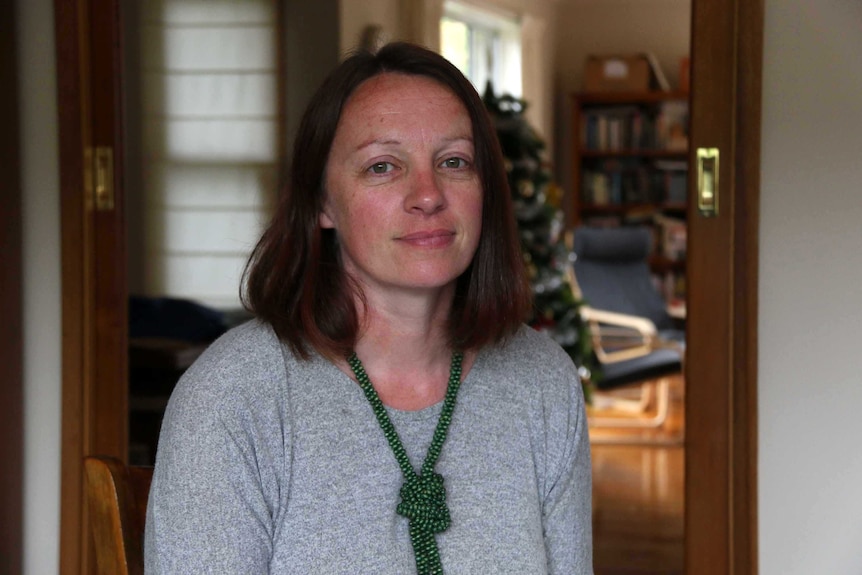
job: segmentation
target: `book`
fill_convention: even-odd
[[[660,240],[659,249],[661,254],[668,259],[672,261],[681,261],[685,259],[687,251],[687,228],[686,221],[660,214],[658,214],[653,218],[660,229]]]
[[[683,160],[668,160],[664,159],[654,161],[653,165],[661,174],[662,181],[661,186],[662,192],[658,199],[671,203],[684,203],[687,199],[688,167],[687,161]]]
[[[657,128],[657,147],[664,149],[682,151],[686,150],[688,146],[688,103],[684,101],[669,101],[663,102],[656,120]]]

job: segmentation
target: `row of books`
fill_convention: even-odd
[[[584,150],[601,151],[645,150],[686,150],[688,143],[688,110],[687,103],[683,101],[667,101],[655,108],[648,109],[638,106],[614,106],[587,108],[583,113],[581,144]]]
[[[608,160],[586,167],[583,172],[581,186],[582,200],[585,204],[600,205],[617,205],[629,203],[684,203],[687,197],[688,170],[685,162],[658,161],[650,163],[645,163],[632,158],[625,160]]]

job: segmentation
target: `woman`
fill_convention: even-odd
[[[546,337],[521,325],[529,300],[499,145],[480,98],[464,77],[440,55],[409,44],[389,44],[374,55],[360,52],[339,65],[315,95],[297,133],[289,190],[252,255],[247,269],[245,301],[258,319],[233,330],[213,344],[178,384],[165,416],[150,499],[145,546],[147,573],[310,573],[591,574],[590,458],[581,387],[570,359]]]

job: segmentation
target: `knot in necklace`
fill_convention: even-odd
[[[439,419],[428,452],[418,474],[412,466],[401,441],[379,397],[355,352],[347,360],[379,423],[405,479],[400,492],[401,500],[395,511],[409,520],[409,533],[415,556],[418,575],[442,575],[443,571],[435,536],[449,527],[451,520],[446,501],[446,494],[443,477],[434,470],[449,428],[457,394],[461,381],[462,352],[453,352],[447,391]]]

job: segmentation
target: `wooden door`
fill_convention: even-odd
[[[686,527],[686,572],[699,575],[757,572],[755,470],[757,219],[760,106],[760,70],[763,0],[693,0],[692,53],[692,146],[721,148],[721,212],[717,218],[701,218],[693,211],[689,214],[690,236],[688,263],[689,299],[689,346],[687,362]],[[56,15],[60,125],[63,273],[63,450],[61,550],[62,574],[88,573],[91,568],[82,493],[81,457],[89,452],[126,456],[127,399],[126,362],[127,345],[124,234],[119,112],[119,32],[117,0],[55,0]],[[115,210],[100,213],[86,203],[88,181],[84,150],[98,146],[114,147]]]
[[[718,214],[710,218],[699,213],[696,197],[697,178],[692,176],[689,209],[687,356],[686,373],[685,557],[686,573],[701,575],[752,574],[757,572],[756,505],[756,347],[761,66],[763,23],[763,0],[694,0],[692,14],[691,166],[696,169],[697,148],[719,149]]]
[[[55,13],[59,118],[63,330],[62,339],[62,437],[60,573],[94,573],[84,494],[83,457],[93,453],[127,458],[127,347],[125,227],[123,214],[119,47],[119,12],[116,0],[55,0]]]
[[[17,50],[18,42],[16,4],[12,2],[0,3],[0,74],[4,88],[0,93],[0,152],[0,217],[0,260],[3,270],[0,278],[0,381],[0,484],[0,562],[9,573],[18,573],[22,571],[23,543],[22,530],[23,512],[22,495],[24,472],[24,419],[23,355],[22,230],[21,220],[22,212],[19,117]]]

